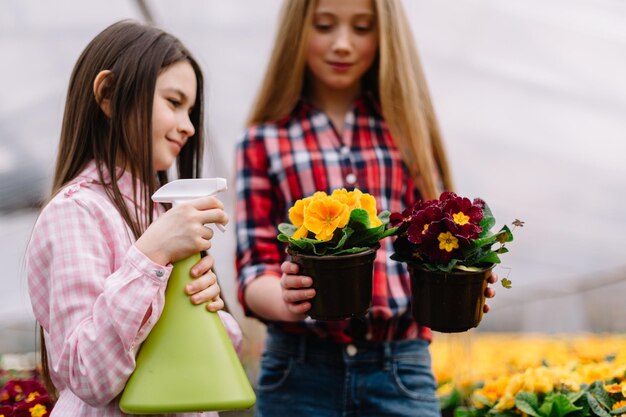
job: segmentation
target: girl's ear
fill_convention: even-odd
[[[111,70],[101,70],[95,78],[93,85],[93,91],[96,101],[99,105],[101,109],[107,117],[111,118],[111,101],[107,93],[110,86],[111,76]]]

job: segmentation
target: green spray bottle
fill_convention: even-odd
[[[205,305],[193,305],[183,289],[191,279],[190,270],[200,259],[200,254],[196,254],[175,263],[166,288],[164,309],[158,321],[142,345],[137,356],[135,370],[128,380],[119,403],[121,411],[130,414],[158,414],[243,409],[251,407],[256,402],[256,397],[220,318],[217,313],[207,311]],[[169,202],[175,205],[183,201],[214,194],[226,190],[226,180],[222,178],[188,179],[172,181],[155,192],[151,199],[156,202]]]

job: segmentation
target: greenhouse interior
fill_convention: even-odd
[[[491,308],[476,328],[456,333],[434,332],[430,350],[442,413],[449,416],[518,415],[546,416],[626,415],[626,304],[623,300],[626,287],[626,3],[621,0],[518,0],[502,1],[402,0],[421,58],[458,194],[487,200],[499,226],[518,220],[522,223],[494,271],[510,288],[495,282],[496,297],[486,300]],[[175,34],[193,51],[204,73],[206,147],[203,177],[225,177],[230,187],[219,195],[231,220],[224,233],[215,232],[211,250],[223,298],[245,334],[239,358],[253,388],[265,339],[265,325],[243,313],[236,294],[235,152],[271,53],[281,1],[127,1],[0,1],[0,78],[5,80],[0,100],[0,256],[7,269],[0,293],[0,385],[3,395],[13,389],[15,381],[37,379],[40,374],[38,329],[28,293],[24,253],[39,211],[49,195],[70,72],[82,49],[98,32],[117,20],[130,19],[153,24]],[[220,415],[252,416],[255,408],[224,412]]]

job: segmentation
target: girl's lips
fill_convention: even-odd
[[[171,143],[176,146],[178,153],[182,149],[183,145],[181,142],[167,138],[167,140]]]
[[[345,71],[349,70],[352,66],[354,64],[349,63],[335,62],[328,62],[328,63],[334,70],[339,71]]]

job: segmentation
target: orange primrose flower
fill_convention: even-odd
[[[376,205],[376,201],[374,197],[366,193],[361,196],[361,207],[366,210],[369,215],[370,225],[371,228],[381,226],[382,222],[377,215]]]
[[[347,205],[330,197],[324,197],[313,201],[306,207],[306,215],[304,221],[304,226],[310,231],[316,234],[316,239],[322,241],[326,241],[331,239],[335,230],[344,227],[348,223],[350,215],[350,211]]]
[[[363,193],[360,190],[356,189],[352,191],[348,191],[344,188],[334,190],[331,196],[335,199],[347,205],[350,211],[356,208],[361,208],[361,201]]]

